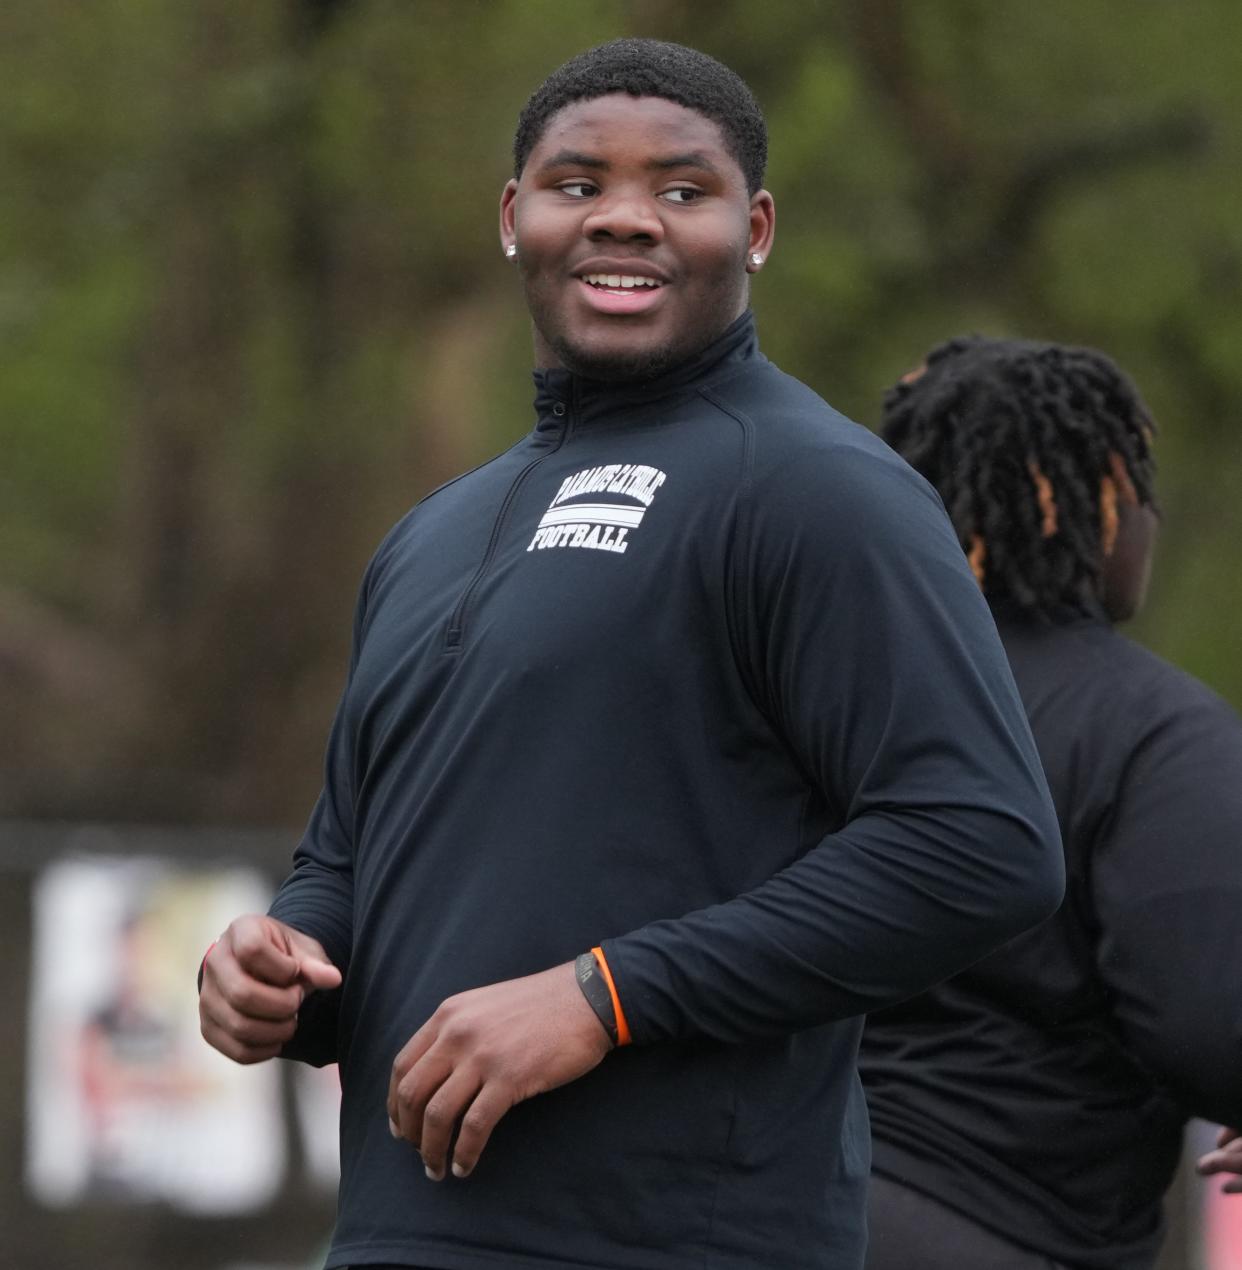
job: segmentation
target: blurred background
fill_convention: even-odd
[[[766,354],[864,425],[876,424],[882,391],[944,337],[970,331],[1095,344],[1133,374],[1161,426],[1157,444],[1164,523],[1150,603],[1130,633],[1242,706],[1242,499],[1242,7],[1234,0],[580,0],[93,0],[0,5],[0,953],[10,1032],[0,1069],[0,1264],[23,1270],[180,1266],[213,1270],[310,1265],[332,1222],[331,1174],[292,1076],[205,1069],[192,1037],[193,971],[224,899],[264,895],[281,872],[318,789],[322,745],[345,665],[355,587],[377,539],[423,492],[511,443],[530,426],[530,336],[517,282],[498,251],[496,211],[517,114],[532,88],[570,54],[620,34],[689,42],[721,58],[749,80],[769,119],[778,240],[753,296]],[[101,1182],[82,1163],[104,1077],[85,1075],[101,1028],[115,1030],[136,945],[176,970],[147,997],[177,1002],[163,1025],[142,1014],[126,1034],[165,1048],[164,1107],[199,1105],[207,1087],[250,1128],[222,1141],[187,1114],[177,1150],[213,1167],[165,1186],[172,1164],[148,1159],[142,1181]],[[1173,1195],[1167,1270],[1242,1265],[1242,1244],[1202,1233],[1203,1191],[1188,1181]],[[53,1150],[60,1114],[80,1144]]]

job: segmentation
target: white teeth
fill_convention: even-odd
[[[629,289],[645,287],[655,288],[662,285],[658,280],[644,276],[594,273],[582,275],[583,280],[589,284],[617,289]]]

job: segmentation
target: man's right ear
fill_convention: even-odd
[[[517,256],[516,238],[516,224],[515,201],[517,190],[517,180],[510,179],[506,184],[501,196],[499,212],[499,225],[501,245],[506,258],[513,261]]]

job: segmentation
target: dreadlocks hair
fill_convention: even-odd
[[[1115,547],[1119,503],[1155,508],[1151,449],[1154,424],[1134,385],[1108,357],[1092,349],[970,336],[953,339],[933,349],[924,365],[905,375],[885,394],[881,432],[890,445],[937,488],[985,596],[1046,620],[1068,611],[1087,615],[1099,612],[1101,568]]]
[[[764,117],[750,89],[736,73],[706,54],[681,45],[649,39],[623,37],[580,53],[552,73],[532,95],[519,116],[513,147],[515,177],[520,177],[528,158],[552,117],[567,105],[616,93],[667,99],[702,114],[720,126],[726,148],[742,170],[751,195],[762,187],[767,155],[767,133]]]

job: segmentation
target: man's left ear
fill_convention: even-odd
[[[756,273],[768,259],[774,238],[775,222],[775,210],[773,198],[767,190],[761,190],[751,197],[750,208],[750,231],[746,269],[748,273]]]

